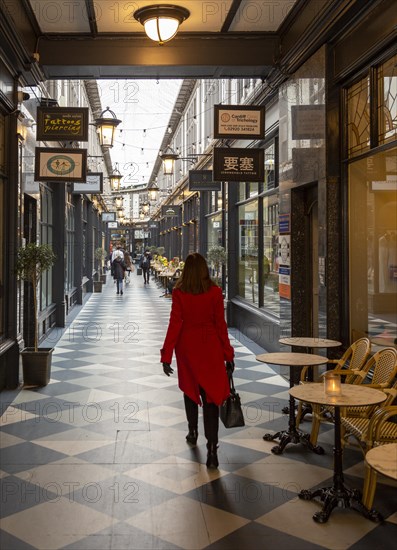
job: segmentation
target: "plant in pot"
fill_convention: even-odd
[[[98,247],[95,251],[95,257],[98,262],[99,266],[99,270],[100,282],[102,283],[106,283],[106,273],[104,273],[104,262],[107,255],[107,252],[102,247]]]
[[[53,348],[38,348],[38,308],[37,299],[39,282],[43,274],[53,266],[57,258],[48,244],[42,244],[30,243],[23,247],[19,248],[17,252],[16,265],[16,273],[19,278],[31,284],[33,301],[34,337],[34,346],[25,348],[21,353],[22,357],[23,375],[25,385],[34,385],[43,386],[47,385],[50,379],[51,369],[51,357]]]
[[[207,254],[207,259],[213,269],[214,279],[218,286],[222,286],[222,280],[221,272],[222,266],[226,264],[227,259],[227,255],[224,247],[219,245],[215,245],[211,248],[210,248]]]

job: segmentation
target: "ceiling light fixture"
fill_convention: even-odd
[[[185,8],[178,6],[167,4],[162,5],[154,5],[141,8],[135,11],[134,18],[144,26],[145,32],[150,39],[157,42],[161,45],[170,40],[176,35],[180,24],[190,16],[190,12]]]

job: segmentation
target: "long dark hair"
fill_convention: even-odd
[[[174,287],[188,293],[195,294],[200,294],[208,291],[211,286],[216,286],[214,282],[210,278],[208,267],[205,259],[200,253],[192,253],[187,256],[181,277],[179,278]]]

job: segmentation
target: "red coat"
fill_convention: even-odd
[[[224,308],[222,292],[219,287],[213,286],[205,293],[194,295],[177,289],[172,292],[172,307],[168,329],[161,353],[161,362],[171,363],[174,348],[177,362],[179,388],[194,401],[200,405],[199,386],[205,390],[207,401],[220,405],[230,394],[228,379],[225,366],[225,361],[231,361],[234,356],[234,350],[230,343],[224,316]]]

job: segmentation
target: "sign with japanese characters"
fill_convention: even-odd
[[[233,139],[261,139],[265,137],[265,111],[264,107],[251,105],[247,106],[237,105],[214,105],[214,112],[215,116],[214,125],[214,137],[217,139],[228,138]]]
[[[213,181],[259,182],[264,182],[264,150],[256,148],[215,148],[213,159]]]
[[[86,182],[87,153],[87,149],[45,148],[44,148],[36,147],[35,152],[35,181],[53,181],[76,182]]]
[[[36,141],[88,141],[88,108],[66,107],[37,107],[37,120]]]

